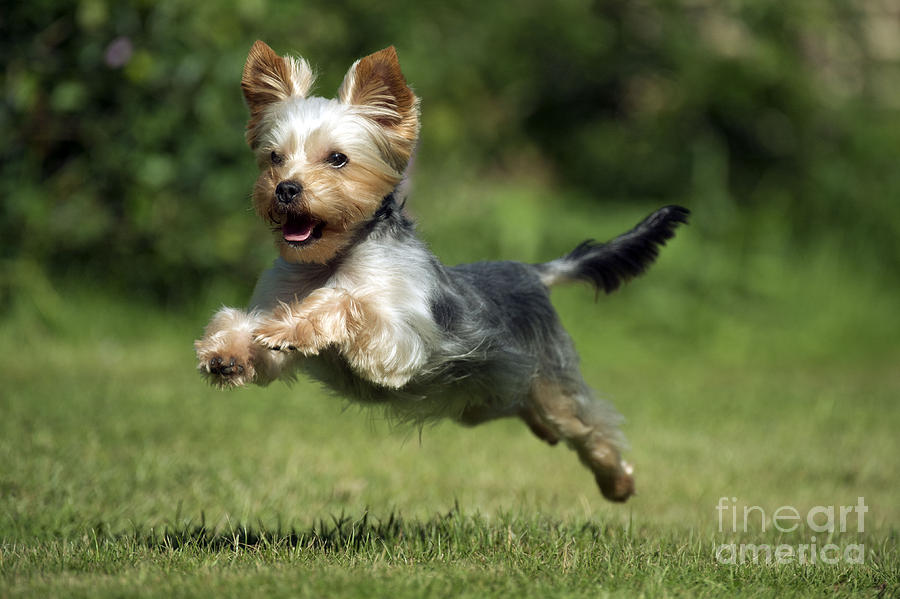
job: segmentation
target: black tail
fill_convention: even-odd
[[[539,266],[542,280],[546,286],[573,280],[582,280],[590,283],[600,290],[610,293],[629,280],[643,273],[657,257],[660,246],[673,237],[677,225],[688,222],[689,209],[671,204],[656,211],[646,218],[630,231],[604,243],[598,243],[593,240],[584,241],[565,257]]]

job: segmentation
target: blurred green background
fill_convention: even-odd
[[[279,52],[306,56],[320,71],[317,93],[331,96],[352,60],[390,44],[397,45],[407,79],[423,99],[422,138],[415,168],[412,206],[439,254],[451,261],[490,258],[549,259],[581,239],[561,226],[560,216],[578,204],[598,224],[631,206],[636,213],[671,201],[686,204],[697,213],[690,234],[712,241],[717,250],[745,253],[773,244],[787,256],[828,244],[852,268],[894,287],[900,273],[900,172],[894,161],[900,142],[900,36],[897,5],[889,2],[822,2],[582,1],[500,3],[234,0],[205,3],[182,1],[35,0],[8,4],[2,16],[3,100],[0,110],[0,196],[1,306],[8,307],[18,291],[35,292],[36,276],[82,278],[168,304],[195,299],[212,285],[245,289],[272,255],[265,231],[247,213],[255,166],[241,136],[246,115],[238,83],[250,43],[262,37]]]

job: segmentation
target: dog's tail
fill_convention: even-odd
[[[579,280],[588,282],[598,290],[610,293],[629,280],[643,273],[657,257],[660,246],[674,236],[675,229],[680,223],[688,223],[689,209],[671,204],[656,211],[646,218],[630,231],[602,244],[590,239],[582,243],[564,257],[537,266],[542,283],[548,287],[558,284]]]

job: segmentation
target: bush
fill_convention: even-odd
[[[733,216],[761,210],[775,215],[797,244],[824,235],[852,245],[861,258],[877,256],[886,273],[900,273],[899,175],[892,154],[900,144],[900,43],[886,12],[856,8],[841,2],[793,3],[765,0],[721,6],[700,1],[590,3],[581,1],[499,3],[341,2],[230,0],[225,2],[68,0],[11,4],[5,16],[3,100],[0,123],[8,134],[0,152],[0,255],[6,262],[28,260],[54,272],[80,273],[169,299],[189,295],[213,277],[247,282],[270,253],[264,230],[247,226],[246,209],[254,168],[241,136],[245,115],[238,84],[246,52],[254,38],[264,38],[280,52],[301,53],[321,68],[320,94],[330,94],[353,59],[392,43],[397,45],[408,78],[424,100],[424,126],[417,178],[424,188],[461,177],[527,181],[606,201],[686,202],[697,208],[699,229],[727,240],[746,221]]]

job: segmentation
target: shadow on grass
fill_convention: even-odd
[[[463,546],[473,550],[510,545],[513,539],[519,543],[545,542],[549,539],[574,538],[597,541],[631,537],[620,525],[604,525],[600,523],[564,523],[541,519],[526,519],[509,515],[488,519],[479,515],[463,515],[457,506],[449,512],[436,515],[426,520],[408,520],[393,512],[385,519],[374,517],[367,511],[357,518],[343,514],[318,521],[308,528],[302,529],[265,526],[261,523],[255,527],[242,524],[209,527],[202,516],[199,524],[186,523],[167,526],[161,530],[136,528],[128,533],[111,534],[102,524],[92,528],[96,536],[128,541],[132,544],[158,550],[175,550],[194,549],[206,551],[303,549],[324,553],[355,553],[401,546],[414,550],[426,550],[443,545]]]

